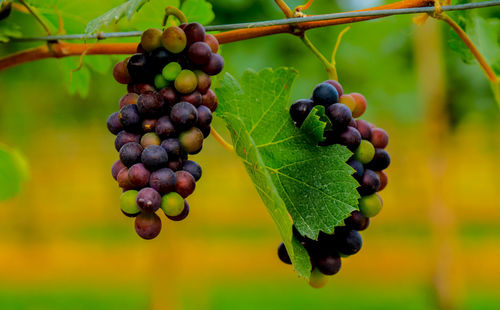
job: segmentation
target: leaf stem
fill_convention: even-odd
[[[294,10],[294,16],[296,16],[304,10],[308,9],[312,4],[313,4],[314,0],[308,0],[308,2],[306,4],[297,6]]]
[[[51,32],[49,28],[46,24],[42,19],[36,10],[33,8],[23,0],[19,0],[19,1],[29,12],[38,22],[44,29],[47,34],[51,36]]]
[[[225,149],[231,152],[235,151],[234,150],[234,147],[229,143],[215,130],[213,126],[211,128],[211,133],[215,140]]]
[[[306,34],[304,33],[301,37],[301,39],[306,46],[312,51],[323,64],[327,73],[329,78],[332,79],[337,80],[338,78],[337,72],[335,66],[332,65],[323,55],[313,44],[308,38]]]

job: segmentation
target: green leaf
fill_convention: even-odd
[[[87,25],[85,29],[85,34],[91,34],[98,31],[102,26],[106,26],[112,23],[118,21],[125,16],[130,20],[137,10],[138,11],[141,7],[141,6],[149,0],[130,0],[112,9],[100,16],[90,21]]]
[[[306,119],[301,126],[300,130],[309,141],[312,145],[316,145],[324,140],[324,132],[325,128],[331,127],[331,123],[326,115],[324,106],[315,106],[309,114]]]
[[[63,76],[65,80],[67,89],[69,93],[73,95],[77,94],[82,97],[87,97],[89,90],[89,86],[91,78],[89,68],[84,64],[79,70],[79,59],[75,58],[61,58],[58,62],[61,68]]]
[[[332,233],[335,226],[343,225],[343,221],[352,211],[357,209],[357,200],[359,196],[356,190],[358,184],[351,176],[354,170],[344,162],[353,154],[346,148],[339,145],[320,147],[310,144],[307,137],[293,125],[288,112],[290,91],[297,74],[293,69],[281,68],[276,70],[266,69],[256,73],[248,70],[244,73],[240,83],[227,73],[217,91],[220,102],[218,114],[225,122],[230,132],[236,153],[242,160],[260,196],[277,226],[288,250],[297,272],[302,276],[309,277],[310,267],[307,256],[291,234],[292,221],[300,233],[315,240],[320,232]]]
[[[189,22],[197,22],[204,25],[208,24],[214,20],[215,15],[212,9],[212,4],[207,1],[203,0],[185,0],[182,5],[181,10],[185,15]]]
[[[160,28],[162,22],[165,14],[165,8],[168,6],[179,7],[181,1],[177,0],[164,0],[160,1],[151,1],[147,3],[141,8],[139,12],[135,14],[131,20],[123,25],[124,26],[132,29],[143,30],[150,28]]]
[[[0,22],[0,43],[5,43],[10,41],[10,38],[17,38],[22,36],[22,34],[18,25],[13,23],[9,20],[4,20]]]
[[[0,201],[2,201],[12,197],[20,191],[22,183],[29,178],[29,171],[27,162],[23,155],[18,150],[12,149],[0,143]]]

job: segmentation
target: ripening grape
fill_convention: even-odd
[[[133,187],[138,188],[146,187],[149,183],[150,175],[150,173],[142,163],[138,163],[133,165],[128,169],[128,178],[129,182]]]
[[[372,135],[372,131],[370,126],[368,122],[364,121],[365,120],[357,119],[356,122],[357,128],[361,135],[362,139],[370,141],[369,140],[371,139]]]
[[[123,188],[124,190],[128,190],[133,188],[133,187],[129,181],[128,176],[128,168],[125,167],[119,171],[117,176],[117,180],[119,187]]]
[[[135,229],[137,234],[142,238],[147,240],[155,238],[160,232],[162,227],[161,223],[161,219],[155,213],[151,212],[141,212],[135,219]]]
[[[326,83],[320,83],[314,88],[311,100],[312,99],[315,105],[322,105],[326,107],[330,105],[338,102],[338,93],[335,87],[330,84]]]
[[[162,76],[168,81],[175,81],[175,80],[182,70],[182,69],[179,63],[175,62],[171,62],[165,66],[162,71]]]
[[[155,92],[150,92],[152,93],[141,94],[137,101],[137,109],[140,114],[147,117],[153,117],[157,116],[161,114],[164,108],[164,102],[162,97],[159,93]]]
[[[169,138],[161,142],[161,147],[163,147],[167,152],[170,161],[171,160],[176,159],[180,157],[182,153],[182,148],[180,143],[178,139],[174,138]]]
[[[359,146],[356,150],[354,154],[355,158],[361,162],[361,163],[366,164],[370,162],[373,158],[375,153],[375,149],[373,145],[369,142],[365,140],[362,140]]]
[[[327,275],[333,275],[339,272],[341,267],[341,258],[336,252],[332,251],[320,251],[319,255],[315,259],[315,266],[322,274]]]
[[[308,99],[299,99],[292,104],[289,111],[292,119],[296,124],[299,128],[300,127],[307,117],[311,111],[314,105],[313,101]]]
[[[328,281],[328,278],[324,275],[316,268],[314,268],[311,273],[309,280],[309,284],[311,287],[318,288],[324,287]]]
[[[326,80],[325,83],[327,83],[333,86],[334,86],[337,91],[339,97],[343,95],[343,88],[339,82],[334,80]]]
[[[386,173],[383,171],[376,171],[377,175],[379,176],[380,182],[381,183],[379,188],[378,191],[382,191],[387,185],[388,181],[388,177]]]
[[[205,39],[205,30],[204,28],[201,24],[194,22],[186,25],[184,29],[185,34],[187,39],[187,45],[190,46],[196,42],[203,42]]]
[[[204,136],[200,129],[196,127],[193,127],[188,130],[183,132],[179,135],[179,140],[182,146],[183,150],[184,150],[189,154],[194,154],[198,153],[201,149],[203,144]]]
[[[174,135],[176,131],[176,129],[169,116],[164,116],[160,118],[159,118],[156,124],[155,131],[160,137],[165,138],[163,137],[168,137]]]
[[[210,76],[201,70],[195,70],[194,72],[197,78],[197,90],[198,90],[200,94],[205,94],[210,88],[211,84],[211,80]]]
[[[351,113],[355,110],[356,106],[356,102],[354,98],[350,95],[344,94],[346,95],[341,95],[339,98],[339,102],[345,105],[350,109]]]
[[[143,151],[143,147],[138,143],[134,142],[129,142],[122,147],[119,152],[119,156],[122,163],[127,167],[131,167],[133,164],[138,163],[141,159],[141,155]]]
[[[378,198],[376,194],[372,194],[372,195],[365,196],[360,198],[359,203],[359,208],[363,215],[367,217],[373,217],[377,215],[380,211],[382,207],[382,203],[380,199]]]
[[[127,105],[120,109],[120,111],[118,115],[120,122],[125,130],[130,131],[136,131],[139,127],[140,129],[142,121],[138,110],[137,105],[134,105],[130,104],[132,105]]]
[[[325,112],[328,117],[332,123],[332,129],[335,131],[341,132],[346,129],[346,128],[352,119],[351,111],[345,104],[339,103],[328,105]]]
[[[159,137],[156,133],[152,132],[150,132],[145,134],[144,134],[141,139],[140,144],[145,148],[152,145],[160,145],[161,141]]]
[[[189,128],[195,125],[198,119],[198,113],[196,108],[191,104],[187,102],[179,102],[173,106],[170,115],[171,120],[177,127],[182,128]]]
[[[361,212],[356,210],[351,213],[350,217],[349,217],[345,220],[345,224],[348,229],[354,229],[352,230],[362,231],[366,229],[369,226],[370,220],[369,218],[364,216]]]
[[[113,76],[117,82],[123,84],[127,84],[131,82],[133,80],[128,72],[126,63],[122,61],[119,61],[115,66],[113,70]]]
[[[291,260],[289,256],[285,246],[283,242],[278,246],[278,251],[277,251],[279,259],[284,263],[287,264],[292,264]]]
[[[178,193],[174,192],[170,192],[162,197],[161,208],[162,209],[166,216],[173,216],[171,217],[179,216],[184,210],[185,202],[184,200]]]
[[[373,128],[372,131],[372,136],[371,140],[370,140],[375,148],[379,148],[383,149],[387,146],[389,141],[389,137],[386,131],[380,128]]]
[[[376,171],[380,171],[386,169],[390,164],[390,157],[388,153],[388,152],[383,149],[379,148],[375,148],[375,154],[373,158],[367,165],[367,167],[371,169]]]
[[[141,189],[138,193],[136,198],[136,202],[139,208],[144,212],[154,212],[159,209],[161,205],[162,199],[161,195],[154,189],[149,187],[146,187]]]
[[[208,63],[210,59],[212,52],[210,47],[207,43],[203,42],[195,42],[190,46],[188,51],[188,55],[191,61],[195,64],[200,65],[204,65]]]
[[[167,166],[168,160],[168,155],[164,148],[158,145],[152,145],[145,148],[140,158],[142,162],[149,170],[153,171]]]
[[[135,93],[128,93],[121,98],[119,102],[119,107],[120,109],[129,104],[137,104],[137,100],[139,97],[139,95]]]
[[[197,87],[197,78],[195,74],[191,71],[189,70],[182,70],[178,75],[175,80],[174,83],[175,89],[182,94],[188,94],[194,91]]]
[[[207,106],[213,113],[217,108],[218,104],[218,100],[217,97],[213,91],[214,90],[209,89],[206,93],[202,95],[202,105]]]
[[[176,54],[182,52],[186,46],[186,35],[184,31],[180,28],[175,26],[172,26],[165,29],[162,35],[162,39],[161,40],[164,47],[170,52]]]
[[[176,175],[177,180],[176,187],[176,192],[182,196],[184,198],[188,197],[188,196],[194,192],[196,186],[196,182],[194,178],[190,173],[186,171],[180,170],[175,173]]]
[[[140,141],[141,136],[137,134],[128,132],[126,131],[120,131],[117,135],[115,139],[115,149],[118,151],[126,144],[130,142],[134,142],[139,143]]]
[[[163,168],[152,172],[149,181],[150,186],[161,194],[166,194],[175,191],[177,180],[176,175],[171,169],[167,168]]]
[[[187,160],[183,162],[182,170],[189,172],[194,178],[196,182],[201,178],[202,174],[202,169],[200,165],[194,161],[190,160]]]
[[[362,179],[360,183],[360,187],[358,189],[359,194],[363,196],[370,195],[378,191],[378,190],[380,186],[380,180],[378,176],[374,171],[369,169],[365,169],[365,172]]]
[[[216,75],[220,73],[223,70],[224,66],[224,60],[222,56],[218,54],[214,53],[213,52],[210,56],[209,60],[203,67],[203,71],[209,75]]]
[[[350,96],[351,96],[355,99],[356,103],[356,106],[354,110],[353,111],[353,117],[357,118],[363,115],[366,110],[367,106],[367,104],[366,100],[364,96],[358,93],[351,93]]]
[[[210,46],[212,53],[217,53],[219,48],[219,43],[217,39],[214,35],[210,34],[206,34],[205,37],[205,43],[206,43]]]
[[[133,190],[129,190],[124,192],[123,192],[120,197],[120,206],[121,210],[126,216],[133,217],[137,216],[141,211],[137,205],[136,203],[136,199],[138,192],[139,191]]]
[[[358,231],[350,229],[342,229],[338,228],[340,229],[335,229],[335,235],[334,233],[335,242],[335,246],[338,252],[345,255],[352,255],[356,253],[361,249],[362,245],[362,240],[361,236]]]
[[[202,102],[202,95],[197,91],[193,91],[192,93],[185,95],[184,95],[180,97],[180,101],[188,102],[195,106],[196,107],[200,106]]]
[[[169,84],[167,80],[165,80],[163,76],[161,74],[157,74],[154,79],[154,84],[157,89],[161,89],[166,87]]]
[[[189,205],[187,202],[187,201],[184,200],[184,208],[182,212],[177,216],[171,216],[167,215],[168,218],[173,221],[181,221],[185,219],[188,215],[190,210]]]
[[[140,43],[142,47],[145,51],[152,51],[162,46],[162,31],[158,29],[154,28],[149,28],[142,33],[141,38],[141,43]]]
[[[108,117],[107,122],[107,127],[110,132],[115,135],[119,133],[123,128],[123,127],[119,119],[119,112],[114,112]]]
[[[126,168],[120,160],[118,160],[114,162],[112,166],[111,172],[114,179],[117,180],[117,176],[121,169]]]
[[[357,181],[361,183],[364,173],[365,170],[363,164],[357,160],[353,158],[352,158],[345,162],[355,170],[355,171],[352,175]]]

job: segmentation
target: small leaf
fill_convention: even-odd
[[[5,43],[9,42],[11,38],[18,38],[22,36],[22,34],[18,25],[14,23],[9,20],[4,20],[0,22],[0,43]]]
[[[27,162],[23,155],[18,150],[12,149],[0,143],[0,201],[2,201],[12,197],[20,191],[22,183],[29,178],[29,171]]]
[[[113,22],[117,22],[118,21],[125,16],[130,20],[137,10],[139,10],[143,4],[150,0],[130,0],[112,9],[100,16],[90,21],[87,25],[85,29],[85,34],[89,35],[98,31],[102,26],[106,26]]]
[[[212,9],[212,4],[207,1],[203,0],[185,0],[182,5],[181,10],[185,15],[189,23],[190,22],[197,22],[204,25],[208,24],[214,20],[215,15]]]
[[[90,72],[87,66],[83,65],[82,67],[77,70],[79,66],[79,59],[71,58],[64,58],[59,60],[58,64],[59,63],[63,72],[63,76],[65,77],[66,85],[68,92],[73,95],[76,94],[80,95],[82,97],[87,97],[89,90],[90,78]]]
[[[325,110],[324,106],[314,106],[312,110],[309,114],[306,119],[300,127],[300,131],[304,133],[305,137],[309,140],[312,145],[316,145],[324,140],[324,131],[327,126],[331,127],[331,122],[325,114]]]

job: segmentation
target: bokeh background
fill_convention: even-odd
[[[290,266],[280,263],[276,254],[279,234],[238,158],[224,149],[209,136],[202,153],[193,157],[204,167],[203,177],[190,199],[191,213],[184,222],[165,221],[160,237],[146,242],[135,235],[132,219],[123,217],[119,208],[120,191],[110,174],[110,166],[118,157],[105,124],[108,115],[117,109],[118,100],[125,92],[124,87],[115,83],[109,70],[103,72],[85,71],[91,76],[88,95],[70,94],[67,89],[70,73],[62,63],[78,68],[78,59],[50,59],[18,66],[0,73],[0,142],[20,150],[29,163],[30,177],[18,195],[0,204],[0,309],[377,309],[500,309],[500,205],[498,197],[500,166],[500,115],[487,81],[479,67],[464,64],[448,46],[450,34],[446,26],[430,21],[423,27],[414,26],[410,15],[355,24],[345,36],[337,57],[340,80],[347,92],[362,92],[368,100],[368,111],[363,117],[390,132],[389,151],[393,160],[389,171],[389,186],[382,193],[384,209],[363,234],[364,244],[360,253],[343,261],[343,268],[323,289],[314,289],[296,275]],[[227,72],[239,77],[246,68],[257,70],[268,67],[293,66],[300,72],[290,101],[309,96],[313,86],[327,77],[320,63],[293,35],[277,35],[222,46]],[[213,0],[216,19],[213,24],[281,18],[281,13],[272,1]],[[372,6],[384,1],[338,1],[316,0],[310,13],[326,13]],[[311,39],[326,54],[330,54],[341,26],[309,31]],[[115,61],[121,57],[89,56],[96,62]],[[3,54],[29,45],[0,46]],[[26,16],[26,31],[40,31]],[[500,15],[497,9],[483,9],[482,16]],[[219,118],[214,125],[219,132],[226,133]],[[75,72],[73,84],[81,79]],[[292,7],[302,1],[288,1]]]

